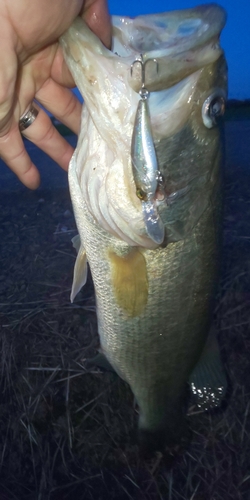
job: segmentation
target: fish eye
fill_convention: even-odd
[[[208,97],[207,97],[203,104],[202,109],[202,117],[204,125],[208,128],[212,128],[217,125],[220,117],[224,115],[225,111],[226,99],[226,92],[222,89],[217,89]]]

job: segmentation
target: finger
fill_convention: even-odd
[[[90,28],[100,39],[107,48],[111,48],[111,35],[112,37],[111,19],[108,10],[107,2],[103,0],[86,0],[83,8],[81,12],[82,17],[86,22]]]
[[[69,162],[74,151],[73,147],[63,138],[53,125],[48,115],[40,107],[38,115],[32,124],[26,129],[21,133],[38,147],[48,154],[51,158],[61,166],[64,170],[68,170]]]
[[[0,69],[1,67],[0,76],[0,155],[2,159],[17,176],[23,184],[32,189],[36,189],[40,182],[40,178],[39,173],[26,152],[20,132],[18,124],[13,115],[15,100],[14,95],[17,76],[17,57],[10,43],[5,43],[8,39],[8,23],[1,23],[1,33]]]
[[[60,45],[58,45],[53,61],[51,69],[51,78],[59,84],[69,88],[73,88],[75,85],[74,79],[73,78],[64,59],[63,53],[62,49]]]
[[[3,160],[16,175],[25,186],[31,189],[35,189],[39,186],[40,182],[40,176],[38,170],[32,162],[28,154],[25,149],[18,125],[17,123],[13,122],[8,132],[0,138],[0,147],[1,157]]]
[[[14,102],[14,96],[17,73],[17,66],[18,68],[17,58],[14,50],[9,42],[8,33],[5,31],[8,31],[4,23],[1,23],[0,36],[0,43],[1,47],[0,56],[0,69],[1,67],[0,76],[0,136],[4,135],[10,129],[11,123],[11,119]]]
[[[75,134],[79,134],[81,115],[82,105],[72,91],[60,85],[51,79],[48,79],[45,83],[41,88],[36,94],[36,99],[50,112],[59,120],[71,129]]]

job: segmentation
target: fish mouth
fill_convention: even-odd
[[[191,9],[139,16],[135,18],[113,16],[112,20],[113,24],[113,41],[112,52],[121,57],[129,60],[135,58],[137,54],[143,54],[144,60],[151,59],[157,59],[159,69],[156,75],[154,65],[149,64],[147,70],[147,90],[152,91],[166,89],[176,84],[186,77],[204,66],[204,62],[208,64],[218,59],[222,52],[218,40],[220,33],[226,23],[226,11],[217,4],[207,4]],[[140,88],[141,78],[140,67],[134,72],[130,80],[131,87],[137,92]]]
[[[194,8],[139,16],[132,18],[124,16],[112,16],[113,33],[111,50],[107,49],[97,37],[80,18],[76,18],[72,26],[61,38],[60,42],[66,55],[70,56],[78,64],[82,58],[78,44],[87,51],[91,52],[92,57],[96,55],[98,61],[103,60],[111,76],[117,72],[118,80],[124,78],[124,73],[127,73],[126,81],[135,93],[139,93],[142,82],[141,68],[139,64],[134,64],[132,73],[130,70],[132,65],[142,57],[145,63],[150,60],[145,71],[145,84],[148,92],[156,92],[170,89],[206,66],[217,61],[223,52],[219,42],[219,36],[226,22],[226,12],[221,6],[212,3],[198,6]],[[90,85],[96,85],[96,78],[94,74],[89,79]],[[92,66],[88,61],[88,56],[84,62],[86,69]],[[83,22],[85,26],[83,31]]]
[[[182,53],[207,43],[211,39],[219,35],[225,24],[226,20],[226,13],[224,9],[218,5],[214,4],[206,4],[192,9],[188,9],[138,16],[134,18],[113,16],[112,20],[114,28],[115,39],[113,39],[113,52],[117,52],[120,56],[125,57],[132,51],[143,53],[146,55],[150,53],[150,57],[165,57]]]
[[[147,65],[146,78],[147,90],[156,91],[169,88],[175,85],[185,78],[206,65],[216,61],[223,52],[219,43],[219,36],[226,22],[226,12],[221,6],[212,3],[198,6],[194,8],[139,16],[132,18],[124,16],[112,16],[113,33],[111,50],[107,49],[91,30],[86,26],[83,33],[82,27],[83,19],[76,19],[66,35],[62,37],[61,42],[67,54],[68,49],[65,40],[71,37],[76,41],[76,35],[86,47],[91,46],[91,52],[99,56],[104,56],[106,60],[114,59],[116,65],[120,59],[121,69],[125,67],[129,70],[132,63],[142,54],[145,62],[149,59],[157,59],[158,69],[156,73],[154,64]],[[128,77],[128,81],[134,92],[139,92],[141,85],[141,72],[138,64],[132,74]],[[78,62],[79,53],[77,49],[70,51],[71,56],[75,57],[75,62]]]

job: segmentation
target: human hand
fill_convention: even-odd
[[[0,0],[0,156],[26,186],[32,189],[37,188],[40,182],[39,172],[31,160],[25,148],[19,128],[19,119],[30,107],[31,103],[36,99],[35,107],[39,110],[36,120],[21,133],[53,158],[61,167],[67,170],[73,149],[55,128],[45,111],[41,109],[37,103],[41,104],[57,118],[74,132],[78,134],[80,122],[81,105],[77,98],[69,89],[74,86],[74,81],[63,59],[62,51],[58,43],[58,38],[70,25],[75,17],[80,14],[91,28],[101,39],[105,45],[109,46],[111,37],[111,25],[105,0],[20,0],[16,3],[11,0]]]

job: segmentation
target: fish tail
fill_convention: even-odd
[[[138,442],[140,453],[141,455],[146,457],[151,455],[155,452],[160,452],[164,454],[178,455],[186,449],[190,442],[191,438],[191,432],[187,422],[187,420],[183,412],[179,412],[166,416],[163,423],[154,429],[140,428],[139,426],[138,437]]]
[[[192,395],[191,400],[200,410],[204,411],[212,409],[220,406],[226,395],[228,383],[227,382],[227,377],[221,360],[220,351],[216,334],[215,328],[211,327],[208,338],[200,358],[189,378],[189,383]]]
[[[141,452],[150,453],[157,451],[163,452],[167,450],[169,452],[181,450],[190,442],[190,431],[187,423],[186,414],[186,409],[188,402],[188,391],[185,385],[173,395],[167,394],[164,389],[153,395],[150,399],[138,401],[140,409],[139,429],[138,442]]]

